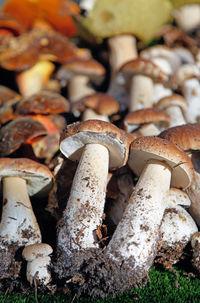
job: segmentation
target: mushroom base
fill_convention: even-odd
[[[155,259],[155,263],[159,263],[164,265],[167,268],[171,268],[173,264],[177,263],[177,262],[186,258],[186,256],[185,249],[188,242],[177,242],[173,244],[173,246],[168,245],[168,243],[166,242],[162,242],[158,250],[157,255]]]
[[[193,266],[195,269],[195,271],[196,269],[199,275],[200,273],[200,243],[196,243],[195,247],[192,250],[192,257],[191,262]]]
[[[73,256],[69,259],[64,258],[61,251],[58,252],[58,258],[54,268],[60,280],[61,286],[65,292],[76,293],[77,296],[84,295],[95,297],[105,297],[109,295],[114,296],[127,290],[133,287],[137,287],[145,285],[148,280],[147,275],[143,268],[137,268],[133,271],[134,265],[134,258],[130,258],[122,263],[113,261],[100,249],[92,249],[73,251]]]

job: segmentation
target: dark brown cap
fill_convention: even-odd
[[[61,95],[52,91],[44,90],[38,93],[22,99],[17,103],[16,107],[15,114],[21,115],[34,114],[55,114],[64,113],[69,111],[69,104],[68,100]]]
[[[157,160],[162,162],[168,165],[171,169],[172,176],[171,179],[171,186],[177,187],[184,188],[188,187],[191,183],[194,176],[194,169],[191,160],[187,154],[180,148],[171,142],[161,138],[152,136],[150,137],[141,137],[137,138],[132,142],[130,152],[130,156],[128,162],[129,165],[136,175],[140,175],[143,169],[148,162],[148,160]]]
[[[68,125],[66,129],[61,136],[60,143],[60,149],[63,154],[68,158],[74,161],[76,161],[80,159],[83,149],[86,144],[101,144],[108,148],[110,157],[109,165],[111,169],[113,169],[125,165],[128,157],[129,147],[132,137],[127,135],[127,133],[111,123],[99,120],[89,120],[82,122],[78,122]]]
[[[24,143],[28,140],[48,134],[47,133],[47,131],[45,127],[39,122],[33,119],[24,117],[25,118],[20,118],[12,121],[7,124],[0,129],[0,156],[2,157],[6,156],[10,154],[16,150]]]

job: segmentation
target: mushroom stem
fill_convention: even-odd
[[[148,123],[150,124],[145,125],[141,127],[140,127],[138,131],[140,135],[145,136],[155,136],[159,135],[160,131],[157,126],[153,123]]]
[[[91,94],[95,93],[95,90],[92,88],[88,86],[89,80],[89,79],[87,76],[83,75],[75,75],[70,78],[68,86],[68,95],[71,102],[75,102],[81,98]]]
[[[4,177],[3,180],[3,203],[2,218],[0,226],[0,236],[3,240],[9,244],[16,243],[20,246],[37,243],[41,242],[41,233],[35,216],[33,212],[32,206],[30,200],[27,190],[26,181],[20,177]],[[13,192],[15,193],[13,196]]]
[[[108,39],[108,43],[110,50],[110,58],[111,74],[112,74],[111,78],[112,80],[114,76],[119,69],[122,65],[129,61],[137,58],[138,56],[137,52],[136,39],[133,35],[127,35],[123,34],[125,35],[119,35],[111,37]]]
[[[130,198],[122,218],[117,227],[110,242],[108,244],[106,253],[113,261],[124,262],[135,271],[140,270],[143,272],[147,272],[152,264],[156,253],[159,235],[159,229],[165,209],[164,199],[170,187],[171,173],[171,169],[163,162],[151,160],[146,165]]]
[[[101,225],[102,217],[104,209],[108,171],[109,153],[107,148],[100,144],[86,144],[74,177],[70,195],[65,211],[64,211],[62,220],[58,234],[58,245],[69,257],[74,249],[78,250],[87,248],[98,247],[96,234],[95,232],[97,227]]]
[[[153,103],[153,97],[154,87],[153,80],[149,77],[142,75],[136,75],[132,77],[130,88],[130,95],[129,112],[141,109],[148,108],[152,107]]]
[[[170,105],[172,106],[167,107],[165,111],[168,113],[171,119],[170,122],[170,127],[174,127],[180,125],[186,124],[186,122],[182,112],[179,106],[174,105]]]
[[[87,108],[84,112],[82,116],[82,121],[90,120],[95,119],[101,120],[103,121],[110,122],[110,121],[107,115],[99,114],[96,113],[93,109]]]

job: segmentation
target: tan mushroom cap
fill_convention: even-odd
[[[24,98],[19,101],[16,107],[15,113],[24,115],[29,114],[57,114],[67,112],[69,112],[69,104],[68,100],[61,95],[52,91],[44,90],[36,94]]]
[[[98,84],[100,84],[103,80],[106,72],[105,69],[102,64],[93,59],[84,60],[82,59],[75,59],[69,61],[61,66],[58,71],[56,77],[59,80],[64,80],[68,81],[73,75],[83,75],[88,77],[94,82]]]
[[[129,165],[136,175],[140,175],[143,169],[149,160],[157,160],[167,164],[171,169],[172,176],[171,179],[171,186],[180,188],[184,188],[188,187],[191,183],[194,175],[194,169],[191,160],[187,154],[180,148],[172,143],[164,139],[157,137],[152,136],[150,137],[140,137],[136,139],[132,142],[130,152],[130,156],[128,162]]]
[[[82,99],[72,105],[72,111],[77,111],[75,110],[83,111],[87,108],[91,108],[92,109],[97,113],[101,115],[111,115],[118,112],[119,110],[119,104],[117,100],[107,94],[103,93],[94,93],[94,94],[81,98]]]
[[[145,59],[141,58],[137,58],[126,63],[120,68],[119,73],[122,73],[126,79],[127,78],[128,78],[138,74],[139,76],[139,74],[152,78],[153,81],[157,83],[163,83],[167,81],[168,79],[168,75],[164,72],[155,64],[150,60]]]
[[[37,258],[40,257],[42,257],[50,255],[53,251],[52,247],[48,244],[44,243],[37,243],[35,244],[29,245],[24,248],[22,254],[23,258],[27,261],[32,261]]]
[[[111,123],[99,120],[86,120],[88,121],[78,122],[68,125],[66,129],[61,136],[60,143],[60,149],[63,154],[68,158],[74,161],[78,161],[80,159],[83,149],[86,144],[101,144],[108,148],[110,156],[109,165],[111,169],[117,168],[122,166],[126,164],[129,150],[129,146],[134,137],[127,135],[127,133]]]
[[[160,108],[158,109],[164,110],[171,106],[176,106],[180,107],[183,112],[185,113],[187,110],[188,105],[187,101],[180,95],[178,94],[175,94],[161,98],[155,105],[155,108]]]
[[[187,124],[174,127],[165,130],[159,134],[159,137],[167,140],[179,146],[185,151],[196,150],[200,150],[200,123],[196,123],[192,124]]]
[[[170,121],[170,116],[165,112],[155,108],[147,108],[145,109],[137,110],[129,113],[125,116],[124,121],[124,123],[131,124],[143,124],[152,122],[166,122],[168,125]]]
[[[30,159],[26,158],[0,158],[0,177],[1,179],[5,177],[20,177],[26,180],[27,188],[29,195],[31,196],[38,193],[46,193],[51,189],[53,180],[53,176],[51,172],[48,168],[48,167],[44,165]]]

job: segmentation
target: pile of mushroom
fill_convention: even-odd
[[[200,46],[198,38],[200,22],[200,4],[181,6],[181,0],[144,0],[142,7],[140,1],[134,0],[115,1],[111,0],[82,0],[79,6],[70,0],[53,1],[48,8],[42,1],[9,0],[4,3],[0,17],[0,67],[2,75],[0,83],[0,176],[2,197],[1,202],[0,241],[0,291],[6,288],[30,290],[34,287],[53,293],[58,286],[65,292],[101,297],[117,294],[133,287],[142,286],[148,282],[148,272],[153,264],[160,263],[169,268],[183,259],[192,264],[195,275],[200,276],[199,244],[200,208]],[[158,43],[149,46],[151,40]],[[169,24],[173,18],[174,25]],[[129,13],[132,19],[126,18]],[[194,17],[186,17],[192,13]]]

